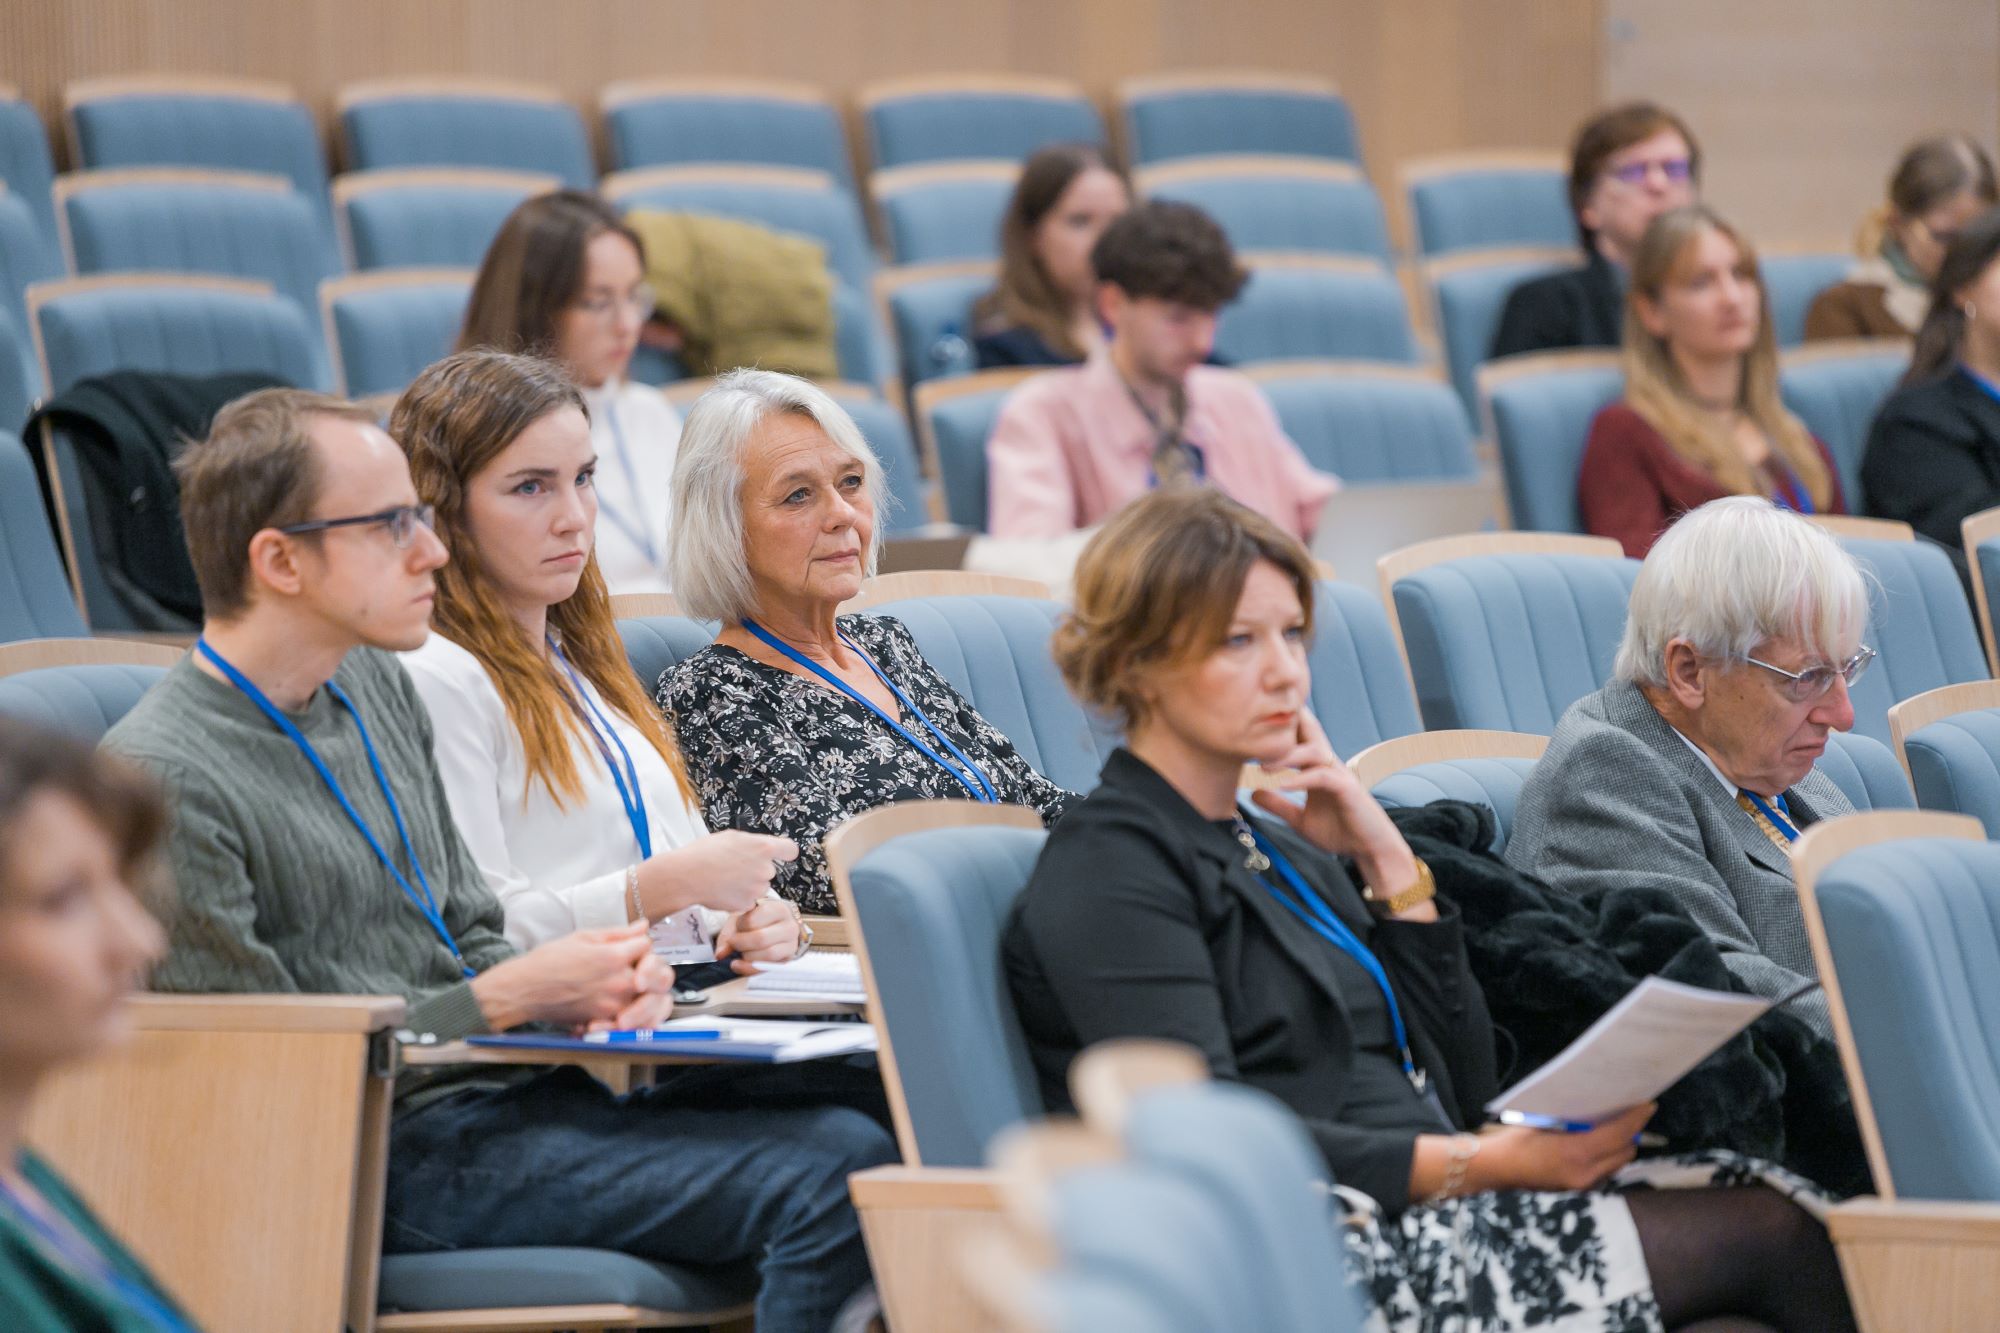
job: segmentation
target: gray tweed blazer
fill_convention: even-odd
[[[1726,965],[1755,993],[1774,997],[1817,975],[1788,859],[1632,683],[1614,682],[1571,706],[1559,721],[1550,745],[1522,791],[1505,852],[1507,862],[1564,890],[1654,886],[1674,894],[1722,951]],[[1800,826],[1852,812],[1854,808],[1835,784],[1816,768],[1784,795]],[[1830,1036],[1830,1021],[1823,996],[1816,992],[1790,1005],[1790,1010]]]

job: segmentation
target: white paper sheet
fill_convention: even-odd
[[[1757,996],[1711,991],[1649,976],[1558,1056],[1487,1104],[1489,1112],[1513,1111],[1577,1122],[1597,1122],[1653,1100],[1703,1060],[1771,1008],[1813,987],[1809,985],[1777,1002]]]

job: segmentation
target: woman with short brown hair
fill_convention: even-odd
[[[1572,1134],[1514,1125],[1472,1135],[1497,1087],[1494,1027],[1469,965],[1457,907],[1435,897],[1432,875],[1381,807],[1334,754],[1307,705],[1312,566],[1303,548],[1273,524],[1211,489],[1160,489],[1126,506],[1087,546],[1075,573],[1075,612],[1058,634],[1056,656],[1072,690],[1128,722],[1126,745],[1107,761],[1102,785],[1055,826],[1004,931],[1002,962],[1047,1102],[1065,1108],[1068,1064],[1087,1045],[1124,1037],[1170,1039],[1197,1047],[1216,1078],[1258,1086],[1296,1111],[1324,1157],[1352,1225],[1341,1229],[1350,1271],[1392,1330],[1640,1329],[1740,1314],[1789,1330],[1852,1328],[1833,1251],[1819,1223],[1775,1189],[1721,1187],[1713,1181],[1760,1178],[1742,1159],[1675,1159],[1654,1181],[1700,1179],[1704,1188],[1604,1192],[1654,1108],[1643,1105]],[[1259,820],[1236,803],[1245,763],[1270,771]],[[1767,1172],[1763,1178],[1802,1191],[1797,1179]]]

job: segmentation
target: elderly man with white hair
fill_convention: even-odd
[[[836,911],[821,845],[825,833],[847,817],[900,800],[954,798],[1027,805],[1052,824],[1076,798],[1043,776],[925,660],[909,630],[891,617],[836,614],[874,570],[884,481],[880,465],[845,410],[809,381],[773,372],[741,369],[725,375],[691,407],[683,426],[672,486],[670,578],[686,614],[723,623],[716,640],[662,676],[656,701],[674,716],[678,738],[710,829],[743,829],[789,837],[799,848],[798,860],[779,866],[773,887],[810,914]]]
[[[1875,655],[1861,640],[1868,614],[1866,575],[1826,532],[1758,497],[1734,497],[1710,502],[1680,519],[1654,546],[1637,576],[1612,683],[1570,707],[1521,795],[1505,858],[1559,888],[1656,887],[1670,891],[1721,948],[1727,966],[1756,994],[1779,997],[1816,975],[1786,849],[1807,825],[1854,811],[1837,786],[1815,767],[1833,731],[1850,729],[1855,715],[1848,691]],[[1797,1013],[1823,1033],[1831,1032],[1825,1001],[1815,994],[1798,1004]]]

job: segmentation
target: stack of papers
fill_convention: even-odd
[[[864,1003],[866,996],[857,957],[850,953],[827,952],[811,954],[786,963],[756,963],[757,972],[749,978],[745,989],[750,995],[800,1000]]]

